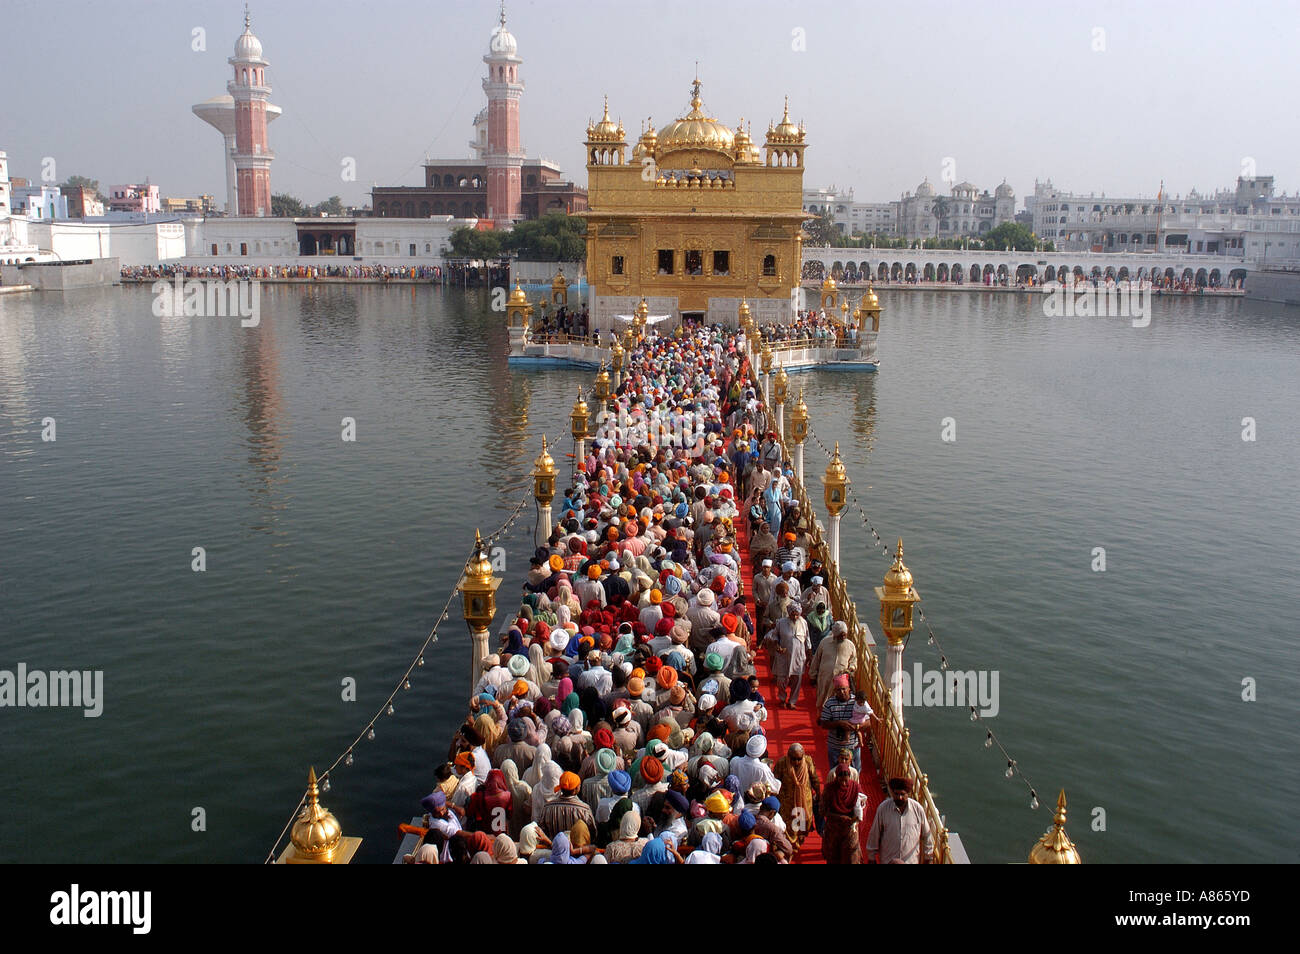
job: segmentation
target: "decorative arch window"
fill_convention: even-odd
[[[770,253],[765,255],[762,261],[762,275],[765,277],[773,277],[777,274],[776,259],[775,255]]]

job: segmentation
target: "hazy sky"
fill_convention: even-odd
[[[1006,177],[1022,202],[1038,177],[1070,191],[1154,195],[1162,176],[1173,193],[1232,186],[1249,159],[1284,192],[1300,188],[1300,107],[1295,96],[1300,9],[1298,3],[1102,2],[788,2],[707,0],[636,3],[550,0],[507,3],[508,24],[523,59],[522,139],[530,155],[558,160],[567,177],[585,186],[581,140],[605,93],[633,143],[647,115],[659,126],[686,112],[696,59],[707,112],[730,125],[748,118],[758,141],[788,93],[793,119],[806,121],[809,141],[806,186],[852,186],[860,201],[893,199],[926,177],[940,185],[945,157],[955,160],[956,177],[990,190]],[[167,195],[225,194],[221,136],[191,113],[190,105],[224,92],[234,41],[242,30],[243,3],[230,0],[4,0],[5,42],[0,148],[8,152],[12,176],[40,177],[43,157],[53,157],[58,180],[79,173],[109,184],[150,179]],[[254,0],[251,21],[268,60],[272,99],[285,113],[271,125],[272,188],[314,203],[335,193],[349,203],[367,202],[370,185],[420,185],[422,158],[465,158],[474,114],[484,105],[482,60],[498,11],[491,0],[363,0],[359,2]],[[345,156],[356,159],[356,182],[340,176]],[[206,30],[206,50],[193,50],[195,28]]]

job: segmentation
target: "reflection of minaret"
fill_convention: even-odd
[[[258,328],[241,333],[242,340],[237,410],[246,429],[249,468],[247,484],[258,496],[259,503],[266,503],[268,511],[277,508],[274,496],[279,480],[280,460],[284,435],[281,430],[282,402],[278,385],[278,357],[273,322],[263,322]]]
[[[858,375],[861,379],[856,389],[855,412],[853,416],[853,429],[865,458],[869,460],[870,454],[874,444],[874,432],[876,416],[876,397],[875,390],[876,374]]]

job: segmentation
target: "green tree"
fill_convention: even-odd
[[[586,252],[586,219],[557,212],[548,214],[538,219],[516,223],[510,231],[503,233],[502,249],[520,259],[530,261],[561,261],[572,262],[584,260]]]
[[[815,218],[804,223],[803,228],[805,235],[805,245],[820,247],[829,247],[836,236],[837,231],[830,216],[826,214],[820,214]]]
[[[487,260],[501,257],[502,249],[502,233],[494,231],[481,231],[468,227],[462,227],[453,231],[450,237],[450,247],[456,257]]]
[[[293,196],[286,194],[272,194],[272,215],[276,217],[299,217],[304,215],[307,211],[300,200]]]
[[[60,184],[60,188],[65,192],[75,188],[84,187],[93,191],[97,199],[102,201],[106,198],[99,189],[99,185],[98,180],[94,180],[80,175],[73,175]]]
[[[1033,251],[1037,249],[1039,243],[1032,231],[1019,223],[1005,222],[992,230],[983,237],[984,248],[990,250],[1002,250]]]
[[[339,196],[335,195],[308,210],[306,214],[318,215],[322,213],[330,215],[341,216],[345,214],[345,210],[343,205]]]

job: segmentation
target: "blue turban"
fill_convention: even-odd
[[[747,834],[753,830],[756,825],[756,818],[752,812],[747,809],[739,815],[739,827],[741,831]]]
[[[445,808],[447,802],[446,795],[441,791],[435,791],[422,799],[421,804],[425,811],[431,814],[437,809]]]
[[[626,770],[616,770],[609,773],[607,777],[608,782],[613,793],[622,795],[629,794],[631,787],[631,776]]]

